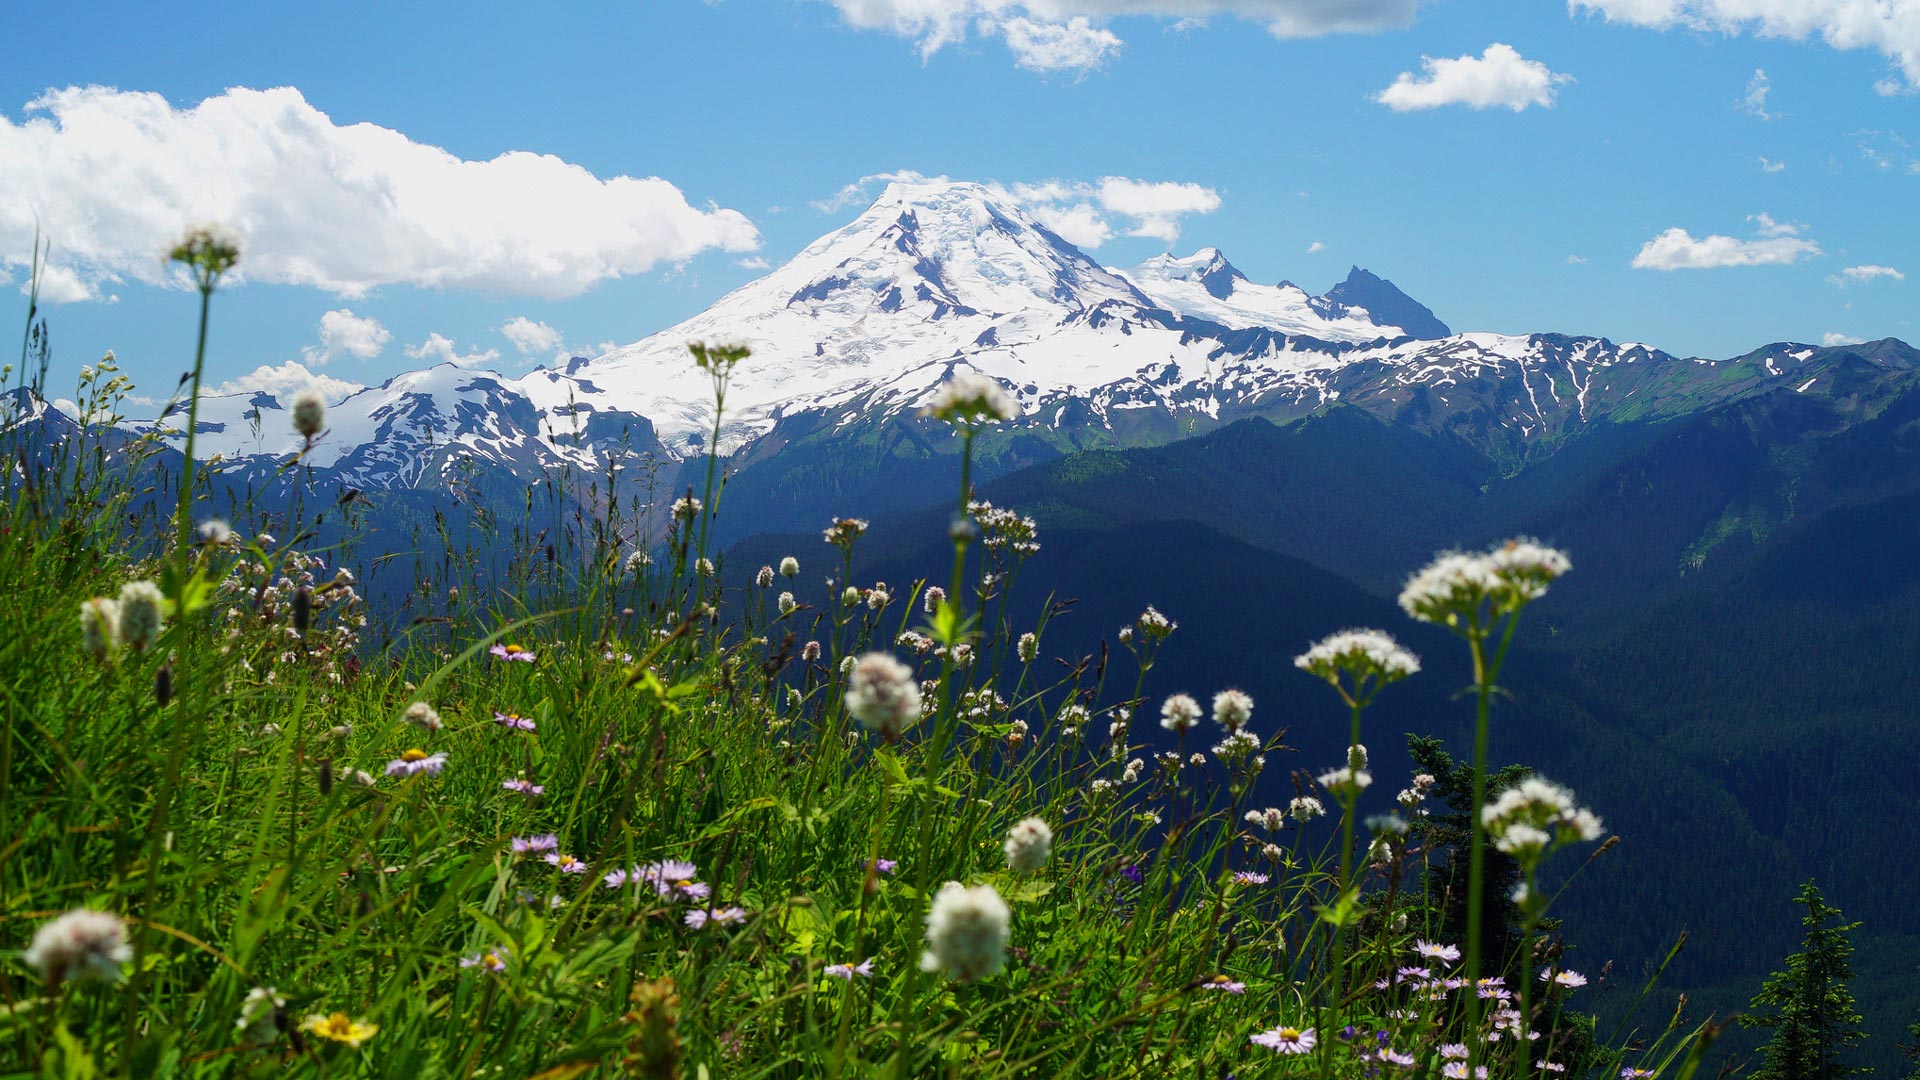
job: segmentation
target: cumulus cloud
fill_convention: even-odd
[[[288,396],[308,386],[316,388],[330,401],[336,401],[363,388],[361,384],[314,372],[297,361],[290,360],[280,365],[262,365],[251,372],[223,382],[207,390],[212,396],[265,391],[279,397]]]
[[[1863,344],[1865,339],[1835,331],[1829,331],[1824,334],[1821,342],[1823,346],[1828,347]]]
[[[1159,19],[1177,32],[1189,29],[1211,15],[1230,15],[1257,23],[1277,38],[1290,39],[1351,32],[1373,32],[1410,26],[1421,0],[829,0],[848,24],[859,29],[885,31],[913,41],[924,60],[946,47],[966,40],[970,30],[985,37],[1002,37],[1020,66],[1037,71],[1088,70],[1104,63],[1121,49],[1123,41],[1101,23],[1120,16]]]
[[[1306,251],[1307,254],[1316,254],[1326,250],[1326,245],[1318,240],[1310,243]]]
[[[915,183],[929,180],[922,174],[908,169],[867,175],[844,186],[828,198],[811,201],[809,205],[820,213],[832,213],[868,202],[871,197],[871,189],[876,185],[897,182]]]
[[[1771,90],[1770,80],[1764,69],[1756,68],[1738,105],[1739,110],[1758,119],[1769,121],[1777,119],[1778,115],[1767,110],[1767,100]]]
[[[391,340],[391,333],[376,318],[356,316],[350,309],[339,309],[323,313],[319,326],[319,344],[303,348],[303,356],[307,364],[316,367],[323,366],[343,354],[366,360],[376,358]]]
[[[1422,57],[1423,76],[1402,71],[1389,87],[1375,95],[1375,100],[1395,111],[1425,110],[1450,105],[1464,105],[1477,109],[1500,107],[1518,112],[1532,106],[1552,107],[1559,87],[1574,80],[1572,76],[1551,71],[1543,62],[1528,60],[1508,44],[1491,43],[1478,58],[1467,54],[1456,58]]]
[[[560,349],[564,341],[562,332],[546,323],[532,320],[524,316],[517,316],[497,328],[522,356],[550,352]]]
[[[464,368],[484,367],[499,359],[499,351],[494,349],[476,350],[465,354],[459,353],[453,340],[437,332],[431,332],[427,340],[417,345],[406,346],[403,350],[408,357],[435,365],[445,363]]]
[[[192,222],[213,221],[234,229],[243,239],[242,279],[313,286],[350,298],[387,285],[473,288],[508,294],[563,297],[711,249],[747,252],[760,243],[753,223],[735,210],[693,206],[676,186],[658,177],[600,176],[554,156],[516,150],[485,161],[470,161],[372,123],[337,125],[293,88],[233,89],[180,110],[158,95],[95,86],[51,91],[29,102],[19,120],[0,114],[0,251],[27,252],[37,219],[55,242],[55,267],[96,297],[102,284],[128,278],[158,285],[172,280],[159,256]]]
[[[1222,204],[1217,190],[1196,183],[1148,180],[1111,176],[1092,181],[1060,179],[1010,184],[988,183],[989,190],[1018,204],[1032,218],[1077,247],[1092,250],[1119,235],[1158,239],[1170,245],[1178,239],[1182,217],[1213,212]],[[816,209],[828,213],[870,200],[874,188],[883,183],[946,183],[948,177],[928,177],[910,170],[868,175],[844,187],[831,198],[812,203]]]
[[[1758,158],[1759,166],[1762,172],[1770,174],[1784,171],[1786,165],[1782,162],[1774,161],[1764,156]]]
[[[751,270],[766,270],[771,268],[771,264],[762,256],[751,256],[736,261],[735,265],[741,268]]]
[[[1755,238],[1743,239],[1717,234],[1696,238],[1683,228],[1672,227],[1645,243],[1631,262],[1633,268],[1665,271],[1765,265],[1788,265],[1823,253],[1816,242],[1800,235],[1804,226],[1777,221],[1764,213],[1749,216],[1759,235]]]
[[[1897,282],[1903,282],[1906,276],[1899,270],[1890,266],[1871,264],[1864,264],[1844,268],[1838,274],[1829,276],[1826,280],[1837,287],[1868,282],[1878,279],[1885,279]]]
[[[1874,50],[1888,59],[1898,74],[1875,82],[1875,89],[1884,94],[1913,93],[1920,85],[1920,6],[1906,0],[1567,0],[1570,13],[1592,12],[1609,21],[1663,30],[1675,28],[1729,34],[1751,33],[1757,36],[1798,41],[1818,38],[1837,50]]]

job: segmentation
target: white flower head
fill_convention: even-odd
[[[91,980],[116,981],[120,976],[120,965],[132,959],[132,951],[127,942],[124,924],[118,915],[86,909],[74,909],[41,926],[23,956],[25,962],[40,973],[49,984]]]
[[[254,1046],[265,1046],[275,1041],[280,1033],[286,1001],[273,987],[256,987],[250,990],[243,1001],[240,1014],[235,1026],[244,1042]]]
[[[872,652],[861,656],[854,663],[849,675],[845,701],[849,711],[861,725],[892,740],[921,718],[921,695],[912,670],[889,653]]]
[[[990,421],[1010,421],[1021,416],[1019,402],[997,381],[973,370],[955,373],[932,394],[920,411],[920,415],[959,425],[968,426]]]
[[[1021,872],[1030,872],[1038,870],[1050,860],[1053,832],[1045,821],[1037,817],[1028,817],[1017,823],[1009,832],[1004,847],[1008,869]]]
[[[320,434],[324,428],[327,408],[325,400],[317,388],[307,387],[295,393],[291,401],[291,419],[296,433],[310,440]]]
[[[956,979],[972,981],[993,975],[1003,967],[1011,912],[999,894],[990,885],[966,886],[950,881],[939,889],[927,914],[925,937],[927,948],[920,961],[923,971],[943,970]]]
[[[1249,721],[1253,706],[1252,698],[1245,693],[1236,689],[1227,689],[1216,694],[1212,703],[1212,714],[1215,721],[1230,732],[1238,732]]]
[[[1017,643],[1016,651],[1019,658],[1023,663],[1032,663],[1037,656],[1038,648],[1038,639],[1032,632],[1022,633]]]
[[[158,586],[150,581],[132,581],[123,586],[118,598],[119,636],[124,643],[137,651],[143,651],[160,633],[164,620],[164,596]]]
[[[1295,659],[1295,666],[1337,686],[1344,674],[1357,685],[1371,678],[1373,686],[1381,686],[1417,673],[1420,669],[1419,659],[1382,630],[1354,629],[1331,634],[1313,645]]]
[[[797,558],[790,556],[786,556],[780,561],[779,572],[781,576],[789,578],[797,577],[800,571],[800,567]]]
[[[92,659],[103,660],[109,657],[120,645],[118,604],[114,599],[106,597],[94,597],[81,604],[80,619],[84,651]]]
[[[403,716],[406,722],[425,731],[434,732],[441,731],[444,725],[439,714],[428,702],[417,701],[409,705]]]
[[[1174,694],[1166,699],[1162,708],[1161,727],[1169,731],[1183,735],[1197,724],[1202,714],[1201,707],[1191,696],[1184,694]]]

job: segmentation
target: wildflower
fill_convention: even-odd
[[[531,798],[544,794],[544,787],[527,780],[523,776],[505,780],[502,784],[502,789]]]
[[[118,636],[125,644],[137,651],[143,651],[159,635],[164,619],[164,597],[159,587],[151,581],[142,580],[128,583],[122,587],[117,600],[118,624]]]
[[[1020,407],[1016,399],[997,381],[978,372],[969,371],[955,373],[937,389],[919,411],[921,416],[934,418],[961,426],[972,426],[984,421],[1016,419],[1020,414]]]
[[[1249,1037],[1252,1043],[1289,1055],[1304,1054],[1312,1051],[1318,1043],[1314,1028],[1301,1029],[1289,1026],[1281,1026],[1270,1030],[1257,1033]]]
[[[1024,663],[1032,663],[1037,656],[1038,642],[1035,634],[1028,632],[1022,634],[1018,640],[1016,650],[1019,659]]]
[[[1375,1056],[1379,1061],[1403,1068],[1410,1067],[1417,1063],[1413,1055],[1386,1047],[1382,1047]]]
[[[234,535],[228,523],[219,519],[210,519],[200,525],[198,530],[202,543],[211,546],[224,547],[234,542]]]
[[[402,753],[400,757],[389,762],[385,770],[387,776],[403,776],[408,777],[424,773],[430,776],[436,776],[444,769],[446,762],[446,753],[435,753],[430,755],[416,748],[410,748]]]
[[[1565,554],[1529,540],[1512,540],[1483,554],[1444,552],[1408,580],[1399,597],[1400,606],[1414,619],[1455,627],[1462,617],[1477,618],[1484,606],[1497,616],[1515,610],[1544,594],[1547,585],[1571,569]]]
[[[514,837],[511,841],[511,849],[513,853],[523,855],[557,851],[559,841],[554,834],[549,833],[523,837]]]
[[[377,781],[375,777],[363,770],[353,769],[349,775],[349,779],[358,786],[370,789],[376,787]]]
[[[1543,970],[1540,974],[1540,979],[1566,989],[1573,989],[1585,986],[1588,982],[1587,978],[1581,973],[1566,970],[1556,971]]]
[[[1260,747],[1259,738],[1250,731],[1240,730],[1230,735],[1211,748],[1216,757],[1230,765],[1237,765],[1251,757],[1256,767],[1263,763],[1263,758],[1255,753]]]
[[[781,576],[788,578],[795,578],[801,570],[797,558],[788,555],[782,559],[779,565],[779,572]]]
[[[1275,807],[1270,807],[1263,810],[1249,810],[1243,816],[1243,820],[1254,827],[1264,829],[1269,832],[1277,831],[1285,822],[1287,812]]]
[[[411,704],[402,715],[406,723],[430,732],[437,732],[443,729],[442,718],[431,705],[422,700]]]
[[[243,1042],[255,1046],[265,1046],[276,1040],[280,1033],[282,1012],[286,1002],[273,987],[255,987],[251,989],[243,1000],[239,1017],[235,1025]]]
[[[587,863],[570,854],[565,854],[552,850],[545,855],[543,861],[557,868],[561,873],[576,875],[585,874],[588,868]]]
[[[969,982],[995,974],[1003,967],[1010,912],[1005,902],[990,885],[966,886],[950,881],[941,886],[927,914],[925,937],[928,947],[919,964],[925,971],[944,970],[957,979]]]
[[[1325,806],[1319,799],[1308,796],[1301,796],[1290,801],[1288,812],[1295,821],[1302,824],[1326,814]]]
[[[1295,666],[1340,688],[1343,674],[1351,681],[1353,697],[1369,696],[1373,690],[1416,673],[1421,669],[1418,658],[1383,631],[1369,629],[1344,630],[1323,638],[1295,659]]]
[[[1538,777],[1529,777],[1504,791],[1492,802],[1482,808],[1482,821],[1500,850],[1524,859],[1536,858],[1547,851],[1573,842],[1598,840],[1605,831],[1601,820],[1590,811],[1576,806],[1572,791]]]
[[[1468,1064],[1464,1061],[1452,1061],[1443,1066],[1442,1075],[1447,1080],[1464,1080],[1468,1075]],[[1475,1068],[1473,1074],[1476,1080],[1485,1080],[1489,1075],[1488,1068],[1483,1065]]]
[[[703,557],[696,560],[695,567],[696,574],[702,577],[710,577],[714,575],[715,571],[715,565],[711,559]]]
[[[823,533],[824,541],[849,552],[855,541],[867,530],[869,524],[866,520],[855,518],[842,518],[834,521]]]
[[[1461,953],[1458,947],[1453,945],[1432,943],[1418,939],[1415,943],[1415,950],[1422,958],[1443,960],[1449,962],[1457,962],[1460,958]]]
[[[631,577],[640,574],[651,563],[651,556],[641,551],[634,551],[628,555],[624,563],[624,572]]]
[[[879,858],[872,861],[871,866],[878,873],[891,875],[896,869],[898,865],[897,861],[884,858]]]
[[[1202,715],[1200,706],[1193,698],[1185,694],[1174,694],[1163,703],[1161,724],[1162,728],[1177,734],[1183,735],[1197,723]]]
[[[781,592],[777,599],[777,607],[782,616],[791,615],[798,608],[797,600],[792,592]]]
[[[1139,632],[1151,640],[1157,642],[1167,637],[1176,629],[1178,624],[1150,605],[1137,619],[1134,626]]]
[[[891,742],[921,717],[921,696],[911,669],[887,653],[872,652],[860,657],[855,663],[848,681],[845,702],[850,713],[867,729],[879,732]]]
[[[536,730],[536,723],[532,719],[521,716],[515,713],[505,713],[495,710],[494,719],[497,724],[510,729],[530,732]]]
[[[1439,1051],[1442,1059],[1455,1060],[1467,1060],[1470,1056],[1470,1052],[1464,1043],[1442,1044]]]
[[[841,600],[844,606],[855,607],[861,603],[862,595],[861,591],[858,587],[849,585],[842,593]]]
[[[489,653],[496,658],[505,661],[533,663],[537,655],[533,650],[514,643],[496,643],[489,649]]]
[[[324,428],[326,416],[326,402],[318,389],[308,386],[295,393],[291,401],[291,420],[296,433],[309,440],[319,435]]]
[[[711,887],[696,880],[697,868],[695,864],[682,860],[664,860],[647,865],[641,872],[642,879],[653,885],[658,895],[664,898],[702,900],[711,896]]]
[[[823,970],[826,975],[850,982],[856,975],[862,978],[871,978],[873,960],[870,958],[857,965],[851,965],[842,963],[827,965]]]
[[[495,951],[488,950],[462,957],[459,962],[460,968],[471,968],[478,967],[490,973],[503,973],[507,967],[505,960]]]
[[[1348,797],[1356,796],[1371,784],[1371,777],[1368,772],[1347,767],[1343,767],[1320,775],[1317,779],[1320,785],[1336,795]]]
[[[239,240],[231,231],[222,226],[209,224],[194,227],[169,251],[168,260],[182,263],[198,273],[204,289],[211,286],[212,281],[233,267],[240,257]]]
[[[1654,1071],[1632,1067],[1622,1067],[1619,1074],[1622,1080],[1644,1080],[1656,1075]]]
[[[1235,981],[1230,976],[1223,974],[1217,974],[1212,977],[1201,982],[1199,986],[1200,990],[1236,994],[1244,994],[1246,987],[1244,982]]]
[[[1250,718],[1253,702],[1250,696],[1236,689],[1227,689],[1216,694],[1212,703],[1212,713],[1214,721],[1230,732],[1238,732],[1244,727]]]
[[[774,579],[774,569],[769,565],[763,565],[756,574],[756,585],[763,589],[772,587]]]
[[[671,509],[671,515],[676,521],[689,522],[698,517],[702,509],[702,501],[694,497],[690,493],[673,502]]]
[[[119,647],[119,617],[118,604],[113,598],[96,597],[81,603],[80,619],[84,651],[91,659],[104,660]]]
[[[866,591],[864,598],[866,605],[872,610],[877,612],[883,609],[891,600],[891,596],[884,583],[877,583],[875,587]]]
[[[744,909],[736,906],[722,908],[696,909],[689,910],[684,917],[684,924],[693,929],[702,929],[711,924],[723,925],[738,924],[745,921],[747,913]]]
[[[379,1031],[378,1026],[354,1021],[345,1013],[337,1012],[328,1015],[312,1014],[300,1025],[300,1030],[326,1040],[342,1043],[351,1048],[357,1048],[365,1041],[373,1037]]]
[[[120,965],[130,960],[133,953],[127,943],[124,924],[118,915],[87,909],[74,909],[43,925],[37,930],[22,959],[40,973],[49,985],[93,979],[111,981],[120,978]]]
[[[1005,841],[1004,848],[1008,869],[1020,872],[1031,872],[1040,869],[1050,858],[1053,835],[1048,823],[1037,817],[1028,817],[1017,823],[1010,831]]]
[[[809,663],[816,662],[820,659],[822,652],[820,642],[810,639],[802,648],[802,660]]]

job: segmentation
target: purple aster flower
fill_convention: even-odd
[[[856,975],[862,978],[871,978],[873,961],[870,957],[858,965],[840,964],[827,965],[823,970],[827,975],[847,981],[851,981]]]
[[[489,950],[462,957],[458,964],[462,968],[469,968],[478,967],[492,973],[504,972],[507,966],[505,961],[498,952]]]
[[[897,861],[884,858],[879,858],[872,861],[869,866],[880,874],[890,875],[895,872],[898,865]]]
[[[696,880],[697,868],[693,863],[682,860],[664,860],[650,865],[644,871],[647,880],[653,885],[660,896],[676,899],[704,900],[711,895],[711,887]]]
[[[553,834],[549,833],[523,837],[514,837],[511,842],[511,850],[516,854],[532,854],[558,851],[558,838]]]
[[[496,723],[507,728],[530,732],[536,730],[536,725],[534,721],[514,713],[506,713],[495,710],[494,719]]]
[[[1144,880],[1144,873],[1141,867],[1137,865],[1129,865],[1121,869],[1120,874],[1134,884],[1141,884]]]
[[[1422,940],[1415,942],[1416,950],[1422,958],[1433,960],[1442,960],[1450,963],[1459,961],[1461,954],[1459,948],[1452,945],[1432,943]]]
[[[408,749],[399,757],[389,762],[385,770],[388,776],[409,777],[423,773],[430,776],[437,776],[446,766],[446,755],[442,753],[428,754],[420,749]]]
[[[701,909],[697,908],[688,911],[684,917],[685,924],[692,929],[702,929],[711,924],[723,925],[740,923],[745,921],[747,914],[744,909],[737,907],[725,907],[723,908]]]
[[[1312,1051],[1318,1043],[1314,1028],[1300,1029],[1287,1026],[1282,1026],[1249,1036],[1252,1043],[1289,1055],[1304,1054]]]
[[[557,852],[550,852],[544,856],[544,861],[554,866],[562,873],[579,875],[586,873],[588,868],[587,863],[569,854],[564,854]]]
[[[503,789],[532,798],[543,794],[545,788],[541,785],[535,784],[522,777],[505,780],[502,785]]]
[[[1221,992],[1233,994],[1243,994],[1246,988],[1244,983],[1233,980],[1230,976],[1223,974],[1218,974],[1200,983],[1199,989],[1207,991]]]
[[[517,644],[507,643],[496,643],[488,650],[491,655],[501,660],[532,663],[535,659],[537,654],[533,651]]]
[[[1270,879],[1269,874],[1249,871],[1238,871],[1233,876],[1234,883],[1244,885],[1253,885],[1266,884]]]

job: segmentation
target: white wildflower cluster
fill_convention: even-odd
[[[1531,540],[1515,538],[1482,553],[1444,552],[1408,580],[1399,597],[1400,606],[1413,618],[1454,628],[1464,618],[1471,620],[1485,614],[1496,616],[1518,610],[1521,606],[1545,594],[1548,586],[1571,569],[1570,561],[1564,553]]]
[[[1145,767],[1144,759],[1134,758],[1125,765],[1122,772],[1122,783],[1131,784],[1138,781]]]
[[[931,615],[936,614],[940,607],[947,599],[946,589],[938,586],[929,586],[923,593],[923,609],[926,614]]]
[[[1433,774],[1421,773],[1413,777],[1411,786],[1400,791],[1396,797],[1396,801],[1404,810],[1415,811],[1426,798],[1437,781]],[[1417,812],[1424,815],[1427,811],[1419,810]]]
[[[1197,725],[1202,715],[1201,707],[1191,696],[1184,694],[1174,694],[1167,698],[1162,706],[1160,726],[1164,729],[1179,735],[1183,735]]]
[[[256,987],[250,990],[243,1001],[240,1015],[235,1025],[243,1042],[253,1046],[266,1046],[277,1040],[284,1022],[285,999],[272,987]]]
[[[1318,799],[1310,796],[1299,796],[1290,801],[1287,813],[1297,822],[1302,824],[1326,815],[1325,805]]]
[[[900,633],[895,640],[895,644],[923,656],[933,653],[938,646],[934,639],[917,631],[908,630]]]
[[[863,591],[862,600],[871,611],[878,612],[884,609],[891,601],[892,597],[888,586],[883,582],[877,582],[873,587]]]
[[[1178,628],[1178,624],[1150,605],[1135,621],[1131,626],[1122,628],[1119,635],[1122,642],[1129,644],[1134,640],[1136,633],[1147,641],[1156,644],[1163,640]]]
[[[327,682],[342,683],[352,671],[363,631],[368,624],[367,606],[350,571],[336,567],[330,575],[324,558],[290,550],[279,560],[277,571],[252,558],[241,558],[217,589],[226,604],[220,623],[229,649],[250,631],[270,629],[285,639],[283,649],[265,654],[263,673],[253,659],[243,659],[239,666],[269,684],[277,682],[277,668],[306,665]]]
[[[964,982],[992,976],[1003,968],[1011,911],[991,885],[967,886],[949,881],[938,890],[927,915],[925,937],[927,948],[919,963],[924,971],[943,971]]]
[[[978,524],[983,546],[991,550],[1006,550],[1018,556],[1027,556],[1037,553],[1040,547],[1037,541],[1037,524],[1032,518],[1023,516],[1012,510],[997,508],[985,501],[974,501],[969,506],[969,512]]]
[[[961,426],[973,426],[983,422],[1013,420],[1021,415],[1019,403],[997,380],[975,371],[956,372],[931,395],[919,411],[922,416],[934,418]]]
[[[853,518],[842,518],[836,520],[823,531],[823,538],[826,543],[844,550],[850,550],[854,543],[862,536],[869,526],[869,522],[863,519]]]
[[[1385,685],[1416,673],[1421,669],[1418,658],[1383,631],[1368,629],[1352,629],[1338,632],[1325,637],[1295,659],[1295,666],[1337,686],[1343,674],[1357,684],[1369,679],[1375,680],[1375,685]]]
[[[1017,823],[1008,833],[1004,846],[1007,868],[1017,872],[1033,872],[1044,866],[1050,859],[1053,836],[1050,826],[1040,817],[1028,817]]]
[[[849,674],[845,700],[849,711],[861,725],[892,741],[922,717],[922,697],[912,670],[889,653],[872,652],[855,659]]]
[[[310,441],[324,430],[326,415],[326,401],[318,389],[313,387],[306,387],[295,393],[290,402],[290,415],[295,432]]]
[[[114,914],[86,909],[75,909],[39,927],[22,958],[26,964],[37,970],[49,986],[71,981],[101,980],[114,981],[120,977],[120,966],[130,960],[132,955],[122,920]]]
[[[1567,843],[1599,840],[1605,831],[1601,820],[1590,811],[1577,806],[1570,790],[1537,777],[1529,777],[1504,791],[1481,810],[1482,821],[1498,849],[1526,862]]]
[[[790,616],[798,609],[798,602],[792,592],[781,592],[778,597],[776,602],[778,610],[781,616]]]
[[[441,716],[428,702],[416,701],[409,705],[403,714],[403,719],[409,724],[428,732],[437,732],[443,730],[443,722]]]
[[[1038,655],[1038,638],[1033,632],[1022,633],[1016,645],[1016,652],[1022,663],[1032,663]]]
[[[1242,766],[1249,766],[1257,770],[1264,765],[1264,756],[1259,753],[1262,741],[1250,731],[1241,730],[1232,733],[1211,748],[1216,758],[1230,767],[1237,769]]]
[[[984,687],[965,691],[955,704],[960,715],[974,722],[990,722],[1008,710],[1007,702],[996,692],[990,688]]]
[[[1212,713],[1214,721],[1231,733],[1237,733],[1249,722],[1253,707],[1253,700],[1249,695],[1236,689],[1227,689],[1217,693],[1212,700]]]
[[[957,670],[969,670],[977,658],[975,647],[969,643],[961,642],[948,647],[937,648],[934,652],[936,656],[949,660]]]
[[[219,519],[210,519],[201,523],[198,529],[201,544],[205,546],[224,548],[237,546],[238,540],[230,525],[226,521]]]
[[[1062,738],[1073,738],[1091,721],[1091,712],[1086,706],[1076,703],[1069,703],[1062,706],[1056,718]]]
[[[652,558],[647,552],[635,550],[626,557],[624,564],[624,573],[628,576],[637,576],[651,564]]]
[[[797,577],[800,571],[798,560],[793,556],[785,556],[779,564],[779,573],[782,577],[791,578]]]
[[[1289,811],[1274,807],[1269,807],[1262,810],[1249,810],[1243,816],[1243,820],[1253,827],[1262,829],[1270,833],[1276,832],[1284,826]]]
[[[770,565],[763,565],[756,574],[755,583],[758,588],[765,589],[771,588],[775,579],[774,568]]]
[[[674,523],[688,523],[698,518],[703,508],[702,501],[690,493],[683,496],[672,504],[670,512]]]
[[[1006,740],[1010,747],[1017,747],[1025,743],[1030,732],[1030,727],[1026,721],[1017,718],[1011,721],[1011,729]]]
[[[1344,766],[1319,775],[1316,779],[1318,783],[1329,792],[1345,800],[1356,797],[1372,783],[1371,775],[1363,769],[1356,769],[1349,766]]]

